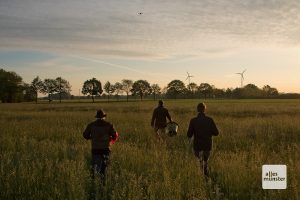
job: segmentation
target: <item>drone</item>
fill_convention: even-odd
[[[141,12],[136,13],[139,15],[143,15],[143,13]]]

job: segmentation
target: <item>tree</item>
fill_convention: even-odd
[[[225,95],[226,98],[232,98],[233,89],[229,88],[227,88],[224,95]]]
[[[223,89],[213,88],[213,94],[214,98],[223,98],[225,95],[225,89]]]
[[[127,96],[126,95],[127,101],[128,103],[128,99],[129,93],[130,92],[132,88],[133,82],[132,80],[124,79],[122,81],[123,89],[125,92]]]
[[[114,85],[113,85],[108,81],[107,81],[104,86],[104,89],[108,96],[108,100],[109,102],[110,95],[115,92],[115,88]]]
[[[187,85],[187,92],[189,95],[189,97],[194,98],[195,97],[195,93],[197,92],[198,87],[196,83],[193,82]]]
[[[38,75],[37,77],[33,79],[30,85],[30,86],[32,89],[32,90],[35,94],[35,100],[37,104],[38,101],[38,93],[42,91],[43,86],[43,82],[42,81],[39,77]]]
[[[270,87],[272,86],[266,85],[262,88],[264,94],[267,98],[274,97],[278,96],[279,94],[277,89],[275,88]]]
[[[263,95],[263,91],[256,86],[257,85],[252,84],[248,84],[242,88],[242,98],[261,98]]]
[[[236,88],[232,90],[231,93],[232,97],[235,98],[242,98],[242,94],[243,90],[242,88]]]
[[[71,88],[71,86],[68,81],[60,77],[58,77],[56,78],[57,86],[57,91],[59,94],[59,98],[61,104],[62,94],[70,94]]]
[[[207,96],[211,96],[213,92],[213,88],[210,84],[206,83],[201,83],[198,88],[198,89],[200,93],[200,94],[204,95],[205,100],[207,97]]]
[[[93,103],[94,101],[94,96],[99,95],[101,95],[103,91],[102,88],[101,82],[95,78],[91,78],[93,79],[87,80],[85,81],[82,88],[82,94],[87,95],[91,95],[92,97]]]
[[[184,94],[186,90],[185,84],[182,81],[178,80],[174,80],[170,82],[167,87],[167,96],[169,96],[176,99],[179,94]]]
[[[159,94],[160,94],[161,89],[159,85],[157,84],[153,84],[151,86],[151,90],[155,101],[156,99],[156,95]]]
[[[41,90],[42,93],[44,94],[48,94],[48,98],[49,104],[52,100],[51,99],[51,95],[54,93],[58,92],[58,87],[56,79],[44,79],[43,84]]]
[[[187,88],[190,92],[194,94],[197,90],[197,84],[192,82],[193,83],[188,84]]]
[[[10,103],[15,102],[19,102],[22,100],[23,96],[23,87],[22,77],[17,74],[14,72],[8,72],[2,69],[0,69],[0,97],[1,101],[5,103],[5,102]]]
[[[165,96],[167,93],[167,89],[168,91],[167,87],[163,87],[161,91],[161,94]]]
[[[24,83],[23,86],[23,100],[26,102],[36,101],[37,98],[35,97],[37,96],[36,92],[30,84]]]
[[[116,82],[114,85],[115,90],[115,94],[116,94],[118,101],[119,99],[119,94],[123,92],[123,86],[120,82]]]
[[[131,91],[133,95],[139,95],[141,100],[143,99],[143,97],[150,93],[151,93],[151,88],[149,82],[145,80],[137,80],[139,81],[135,81],[133,84]]]

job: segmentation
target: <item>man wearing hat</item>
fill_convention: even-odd
[[[203,172],[205,176],[209,176],[208,169],[208,161],[211,149],[212,149],[212,136],[216,136],[220,134],[213,119],[205,115],[205,113],[206,105],[203,103],[199,103],[197,107],[198,115],[198,116],[192,119],[191,119],[188,130],[187,135],[191,139],[194,135],[194,153],[196,157],[200,160],[200,164]]]
[[[171,122],[172,120],[170,115],[168,111],[163,105],[163,101],[161,100],[159,100],[158,105],[158,107],[154,109],[151,122],[151,125],[154,129],[159,139],[161,139],[162,135],[163,134],[165,133],[165,129],[167,125],[167,119]]]
[[[87,125],[86,129],[83,133],[83,137],[88,140],[91,140],[92,148],[92,178],[94,178],[94,173],[96,170],[96,173],[100,174],[102,179],[104,179],[106,169],[109,157],[110,151],[110,145],[115,142],[118,136],[118,134],[114,128],[112,124],[106,121],[105,120],[106,115],[102,109],[98,110],[95,117],[97,118],[95,121]]]

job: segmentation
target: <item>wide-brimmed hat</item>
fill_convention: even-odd
[[[105,112],[101,109],[99,111],[98,109],[95,117],[98,118],[103,118],[107,116]]]

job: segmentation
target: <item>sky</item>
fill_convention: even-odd
[[[240,76],[234,73],[242,72],[246,68],[244,84],[252,83],[260,87],[268,84],[282,92],[300,92],[300,1],[296,0],[213,0],[129,0],[26,0],[0,0],[0,67],[8,71],[14,71],[23,77],[24,81],[29,83],[38,75],[41,79],[54,78],[60,76],[68,80],[72,86],[72,94],[77,95],[84,81],[93,77],[98,79],[104,84],[107,80],[113,83],[125,79],[137,80],[142,79],[147,80],[152,84],[156,83],[164,88],[171,80],[178,79],[188,83],[186,79],[186,71],[193,75],[191,82],[199,83],[207,82],[219,88],[235,88],[240,86]]]

